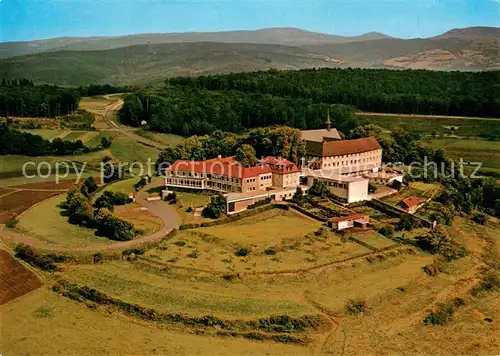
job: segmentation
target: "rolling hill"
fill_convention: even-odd
[[[358,36],[341,36],[312,32],[295,28],[269,28],[249,31],[202,32],[143,34],[108,37],[64,37],[44,40],[0,43],[0,58],[6,58],[15,56],[45,52],[67,50],[83,51],[96,50],[104,50],[143,44],[199,42],[244,43],[287,45],[298,46],[308,44],[342,43],[390,38],[382,33],[372,32]]]
[[[377,33],[370,33],[355,37],[346,37],[321,34],[295,29],[280,28],[251,31],[237,31],[214,33],[161,34],[124,36],[116,38],[64,38],[42,41],[43,52],[0,59],[0,79],[29,78],[38,83],[50,83],[62,85],[86,85],[94,83],[125,84],[161,83],[166,77],[202,75],[221,73],[275,69],[299,69],[315,67],[349,67],[407,69],[453,70],[469,70],[474,71],[500,69],[500,41],[498,28],[476,28],[452,30],[442,35],[428,39],[396,39]]]

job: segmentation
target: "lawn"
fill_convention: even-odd
[[[397,244],[393,241],[376,232],[370,233],[356,233],[349,235],[358,240],[370,246],[375,249],[381,249],[389,247]]]
[[[294,213],[277,209],[274,209],[258,215],[242,219],[232,223],[208,228],[198,229],[198,231],[218,237],[226,239],[235,243],[265,245],[271,245],[286,238],[291,238],[305,235],[314,232],[320,227],[319,223],[313,220]]]
[[[441,139],[433,139],[425,142],[425,144],[435,148],[441,148],[451,157],[458,160],[462,158],[465,163],[472,162],[482,162],[482,169],[487,170],[500,172],[500,141],[491,141],[480,139],[461,139],[443,138]]]
[[[176,192],[177,198],[177,202],[175,205],[177,212],[181,218],[183,224],[199,223],[212,220],[202,217],[195,217],[193,212],[187,212],[186,210],[189,208],[193,209],[207,206],[210,200],[211,194],[206,194],[202,193],[198,194],[185,192]]]
[[[310,355],[310,349],[301,346],[251,341],[243,339],[196,335],[157,327],[153,324],[143,323],[123,316],[104,314],[99,311],[88,308],[82,304],[54,294],[47,289],[41,289],[5,306],[1,307],[2,323],[2,353],[6,355],[54,355],[59,354],[78,355],[185,355],[206,354],[207,350],[216,350],[218,355],[262,355],[268,353],[275,355]]]
[[[44,201],[26,212],[21,218],[19,222],[18,227],[29,234],[42,240],[51,243],[67,247],[83,247],[92,244],[112,244],[114,242],[104,237],[99,237],[95,235],[95,230],[70,224],[65,216],[60,214],[64,211],[58,206],[65,201],[65,194],[63,194]]]
[[[152,214],[147,210],[146,210],[140,205],[136,203],[131,203],[126,205],[118,206],[114,206],[114,213],[119,217],[133,224],[136,229],[142,230],[144,234],[148,235],[160,230],[163,225],[162,219]]]
[[[129,195],[127,194],[133,193],[135,192],[134,185],[139,182],[140,178],[128,178],[130,179],[126,179],[110,183],[102,190],[97,194],[95,198],[96,198],[100,195],[105,191],[108,191],[116,193],[123,193]]]

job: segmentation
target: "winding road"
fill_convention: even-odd
[[[72,247],[66,247],[54,244],[47,243],[32,236],[9,230],[6,230],[3,224],[0,228],[0,238],[7,241],[17,244],[22,243],[33,247],[39,249],[61,252],[103,251],[104,250],[116,250],[132,248],[146,242],[156,241],[162,238],[174,229],[178,228],[180,219],[175,210],[163,201],[147,201],[147,190],[158,187],[163,185],[163,181],[159,180],[151,183],[142,188],[136,195],[136,202],[142,206],[148,209],[148,211],[157,216],[162,220],[163,224],[162,228],[158,231],[152,234],[128,241],[118,242],[111,244],[104,244],[100,243],[78,248]]]

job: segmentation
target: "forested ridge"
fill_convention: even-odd
[[[223,91],[228,90],[235,90],[247,93],[269,94],[293,98],[310,99],[316,103],[324,103],[354,105],[358,110],[389,113],[426,114],[490,117],[500,116],[500,71],[476,72],[444,72],[421,70],[408,70],[400,71],[380,69],[308,69],[296,71],[280,71],[274,70],[250,73],[241,73],[196,77],[180,77],[167,80],[167,85]]]
[[[358,125],[355,112],[359,110],[388,113],[425,114],[464,116],[500,117],[500,71],[478,73],[464,72],[437,72],[418,70],[397,71],[364,69],[311,69],[296,71],[282,71],[272,70],[264,72],[240,73],[191,78],[181,77],[167,80],[165,88],[136,91],[125,96],[124,105],[120,113],[122,123],[138,126],[145,121],[151,130],[176,133],[182,135],[207,134],[217,129],[234,132],[242,132],[252,128],[276,125],[284,125],[301,129],[323,128],[328,111],[333,121],[332,125],[345,134]]]

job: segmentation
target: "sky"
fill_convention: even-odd
[[[21,41],[58,37],[105,36],[141,33],[225,31],[240,29],[247,30],[272,27],[295,27],[318,32],[342,35],[355,35],[375,31],[402,38],[428,37],[440,34],[454,28],[474,26],[500,26],[500,0],[269,0],[216,0],[60,0],[0,0],[0,42]]]

